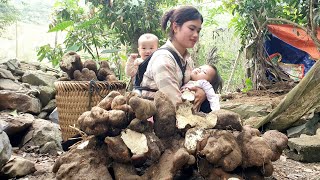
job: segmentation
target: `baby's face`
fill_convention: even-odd
[[[211,82],[216,74],[215,68],[214,70],[211,66],[207,65],[203,65],[203,66],[198,67],[200,68],[195,68],[191,73],[191,80],[195,81],[200,80],[206,80],[210,82]]]
[[[157,50],[158,46],[158,42],[154,40],[145,40],[147,41],[143,41],[139,43],[139,45],[138,50],[139,54],[143,60],[147,58],[149,56],[155,51]]]

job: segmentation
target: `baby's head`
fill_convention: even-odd
[[[149,33],[147,33],[142,35],[141,35],[138,40],[138,50],[139,54],[143,60],[147,58],[149,56],[155,51],[158,49],[158,41],[159,43],[158,37],[153,34]]]
[[[194,69],[191,73],[191,80],[195,81],[200,80],[206,80],[212,85],[214,90],[217,92],[221,91],[222,87],[222,79],[219,74],[217,68],[213,65],[203,65],[199,67]]]

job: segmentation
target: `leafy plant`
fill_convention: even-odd
[[[55,47],[54,48],[49,45],[51,44],[46,44],[48,45],[44,45],[40,47],[39,47],[37,55],[39,60],[39,61],[43,61],[46,58],[51,62],[53,66],[57,66],[59,64],[60,60],[63,55],[63,51],[60,45],[58,45]]]
[[[241,91],[245,93],[253,89],[253,83],[251,79],[250,78],[246,78],[245,83],[245,88],[241,89],[243,90]]]

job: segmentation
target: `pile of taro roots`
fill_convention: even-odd
[[[273,129],[262,134],[256,129],[242,125],[238,114],[225,110],[220,110],[207,114],[193,113],[189,103],[184,103],[176,109],[168,98],[162,93],[158,91],[155,96],[154,101],[143,99],[132,93],[128,93],[123,96],[117,92],[113,91],[96,106],[81,115],[78,120],[78,124],[83,136],[83,140],[74,145],[66,152],[58,158],[54,165],[53,170],[57,179],[102,179],[106,180],[117,179],[134,179],[138,180],[143,179],[147,180],[152,179],[211,179],[215,180],[232,178],[237,179],[262,179],[272,175],[273,171],[272,161],[276,161],[280,156],[284,148],[286,148],[288,139],[285,135]]]
[[[111,70],[109,65],[107,61],[100,61],[98,65],[97,62],[93,60],[85,60],[83,63],[79,55],[75,52],[71,51],[63,55],[63,56],[59,64],[60,69],[65,72],[59,80],[62,81],[88,81],[92,80],[101,81],[107,81],[109,82],[118,81],[118,80],[113,71]]]

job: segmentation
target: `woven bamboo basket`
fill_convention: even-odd
[[[71,129],[69,125],[78,127],[77,122],[78,118],[83,112],[91,110],[91,106],[92,107],[96,105],[110,92],[114,90],[118,91],[122,94],[126,93],[125,92],[126,84],[122,82],[118,82],[90,81],[59,81],[54,83],[57,92],[56,95],[56,102],[58,111],[59,123],[61,129],[63,141],[65,141],[69,138],[74,136],[78,134],[78,132],[72,128]]]

